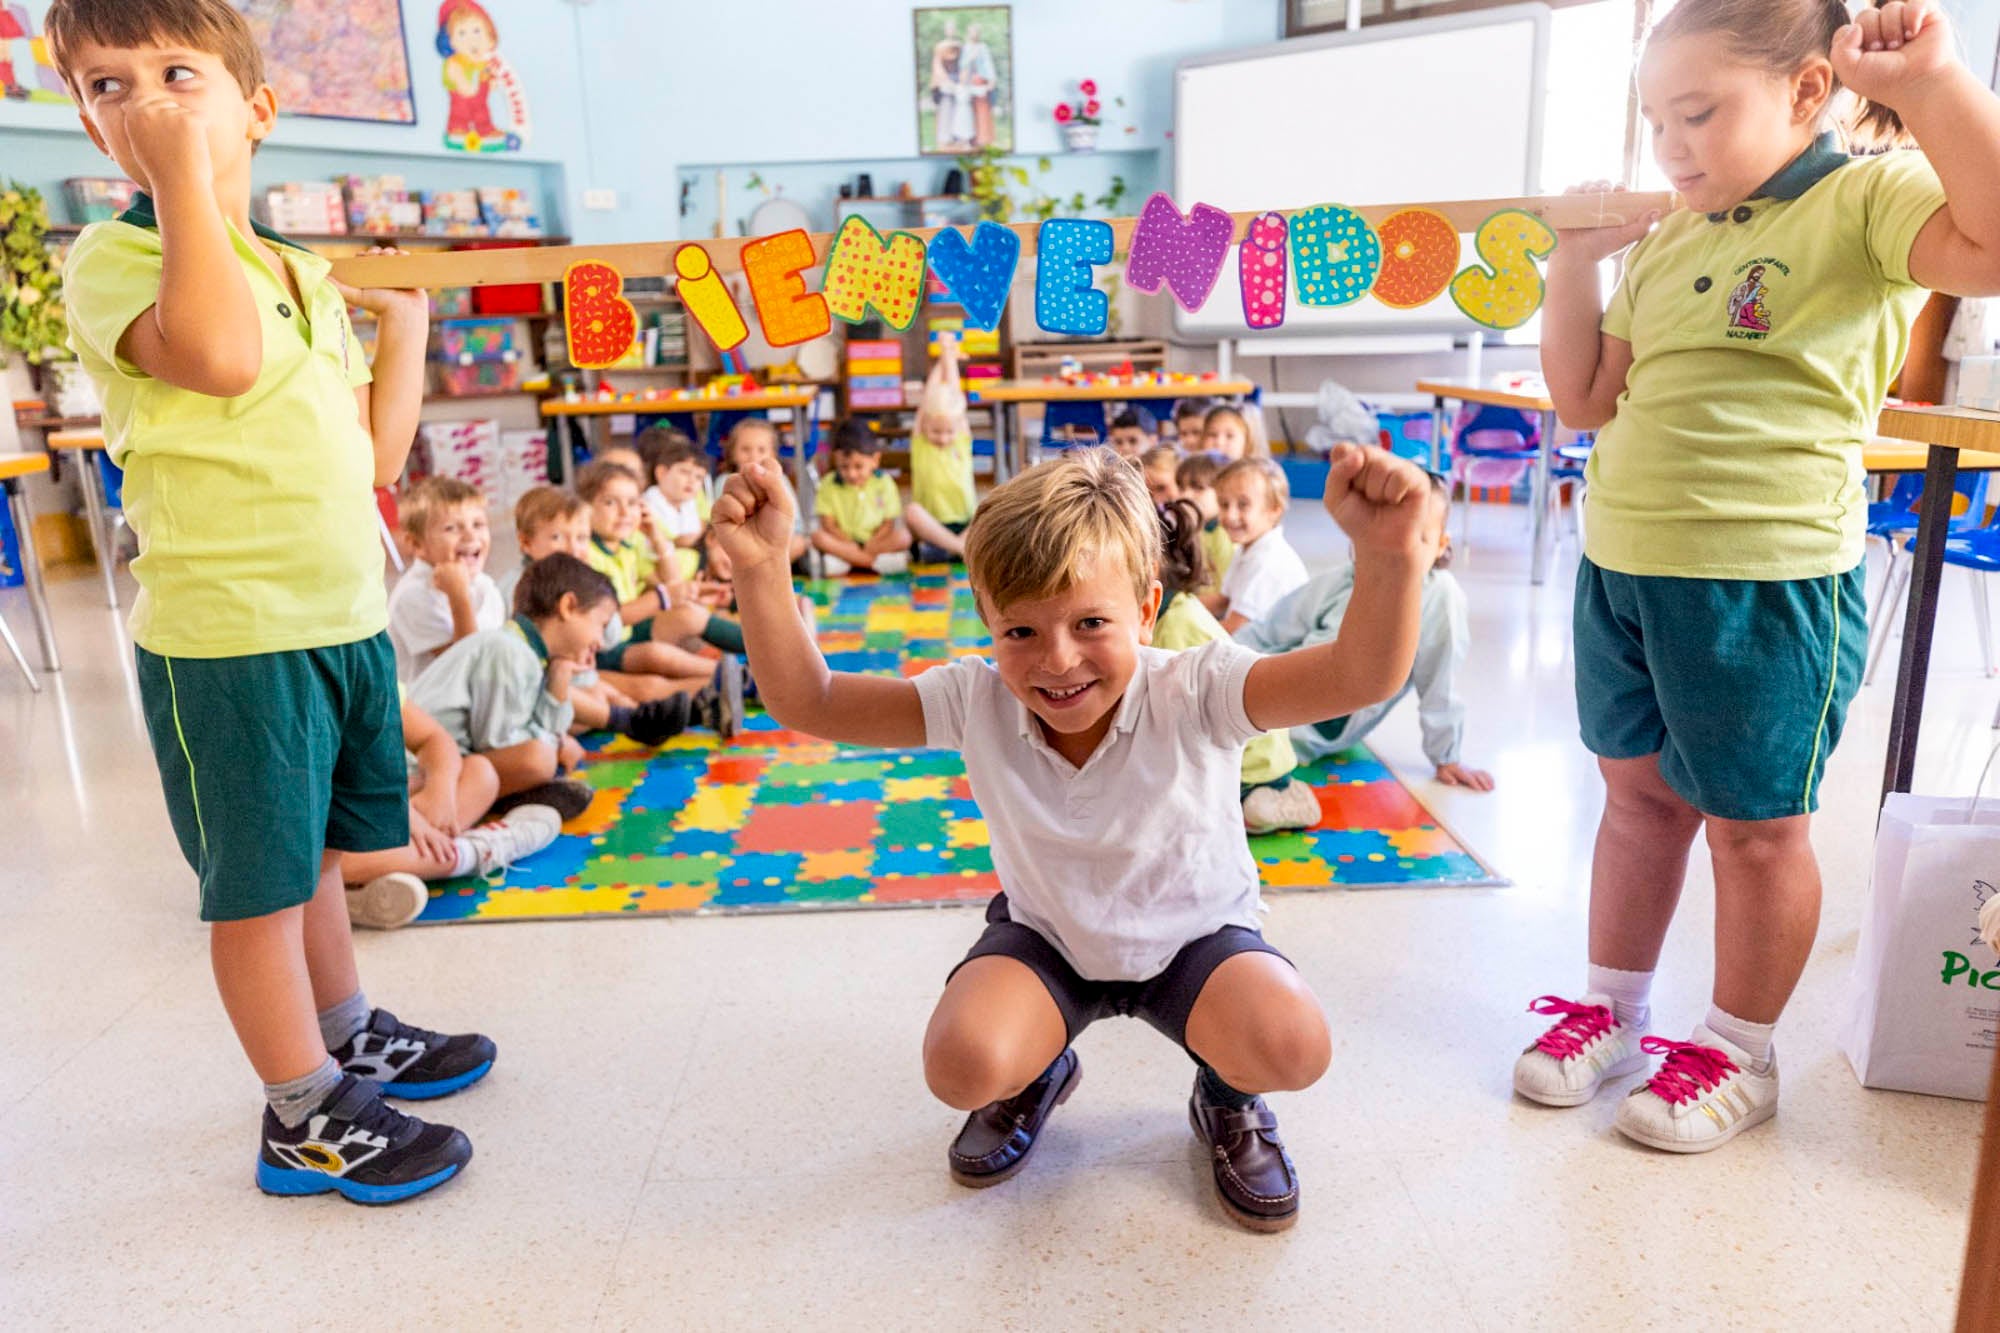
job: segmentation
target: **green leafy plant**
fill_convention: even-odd
[[[42,193],[12,181],[0,190],[0,364],[9,351],[19,353],[29,365],[37,366],[66,358],[67,326],[61,298],[60,260],[51,253],[46,239],[50,223]]]
[[[1016,206],[1010,186],[1028,187],[1032,181],[1026,169],[1005,161],[1006,154],[995,146],[989,145],[977,153],[959,157],[956,163],[967,183],[967,197],[976,204],[981,219],[1004,223],[1012,221]],[[1042,158],[1041,169],[1048,170],[1048,158]]]

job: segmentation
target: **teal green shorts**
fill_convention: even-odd
[[[1603,758],[1628,759],[1658,754],[1661,774],[1670,787],[1703,814],[1731,820],[1767,820],[1815,811],[1818,787],[1860,680],[1866,641],[1864,568],[1816,579],[1766,582],[1624,575],[1603,570],[1586,558],[1579,569],[1574,608],[1576,695],[1583,742]]]
[[[323,850],[365,852],[400,848],[409,842],[407,774],[393,653],[385,632],[367,640],[332,647],[217,659],[167,658],[135,649],[143,706],[171,820],[184,855],[200,879],[202,920],[225,921],[266,916],[308,902],[316,891]]]
[[[598,670],[625,671],[624,662],[629,651],[635,646],[651,642],[654,621],[650,617],[632,625],[630,636],[616,646],[609,648],[601,648],[597,651],[595,660]]]

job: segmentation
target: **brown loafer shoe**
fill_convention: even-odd
[[[1287,1229],[1297,1221],[1300,1181],[1278,1134],[1276,1118],[1259,1096],[1248,1109],[1236,1110],[1207,1100],[1198,1074],[1188,1113],[1195,1132],[1211,1151],[1214,1188],[1226,1214],[1241,1226],[1264,1233]]]
[[[949,1170],[957,1183],[974,1188],[990,1187],[1008,1179],[1025,1164],[1052,1109],[1069,1099],[1080,1078],[1080,1062],[1073,1049],[1066,1048],[1044,1073],[1019,1094],[972,1112],[948,1151]]]

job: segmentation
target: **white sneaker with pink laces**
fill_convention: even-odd
[[[1644,1053],[1665,1056],[1659,1070],[1620,1105],[1613,1122],[1617,1129],[1637,1142],[1669,1152],[1700,1153],[1720,1147],[1739,1133],[1775,1115],[1779,1085],[1775,1050],[1763,1072],[1755,1070],[1747,1053],[1701,1024],[1686,1043],[1647,1036],[1640,1045]]]
[[[1557,1018],[1557,1022],[1526,1048],[1514,1067],[1514,1088],[1522,1096],[1545,1105],[1570,1108],[1592,1100],[1605,1082],[1640,1071],[1647,1061],[1639,1048],[1641,1034],[1617,1021],[1609,997],[1588,994],[1575,1003],[1555,996],[1544,996],[1531,1003],[1529,1011]]]

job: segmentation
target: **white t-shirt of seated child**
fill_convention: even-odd
[[[452,643],[453,621],[449,598],[434,587],[434,567],[421,559],[412,562],[391,591],[388,601],[389,630],[400,680],[410,682]],[[498,629],[507,621],[507,603],[494,579],[482,570],[472,578],[469,588],[477,631]]]
[[[1183,654],[1145,647],[1107,736],[1080,769],[1048,745],[1038,719],[1010,693],[989,661],[966,657],[916,676],[929,746],[962,751],[974,799],[986,818],[996,871],[1009,901],[1009,916],[1045,936],[1086,980],[1141,981],[1160,974],[1184,945],[1231,924],[1257,930],[1261,883],[1242,828],[1239,770],[1244,744],[1261,732],[1245,714],[1244,683],[1258,655],[1226,639]]]
[[[663,533],[671,541],[700,536],[708,525],[703,517],[700,501],[693,497],[676,504],[669,502],[657,485],[643,492],[642,501],[653,514]]]
[[[1283,598],[1309,581],[1309,574],[1302,560],[1276,527],[1248,545],[1240,547],[1224,575],[1220,587],[1229,613],[1241,615],[1252,621],[1263,620]]]

